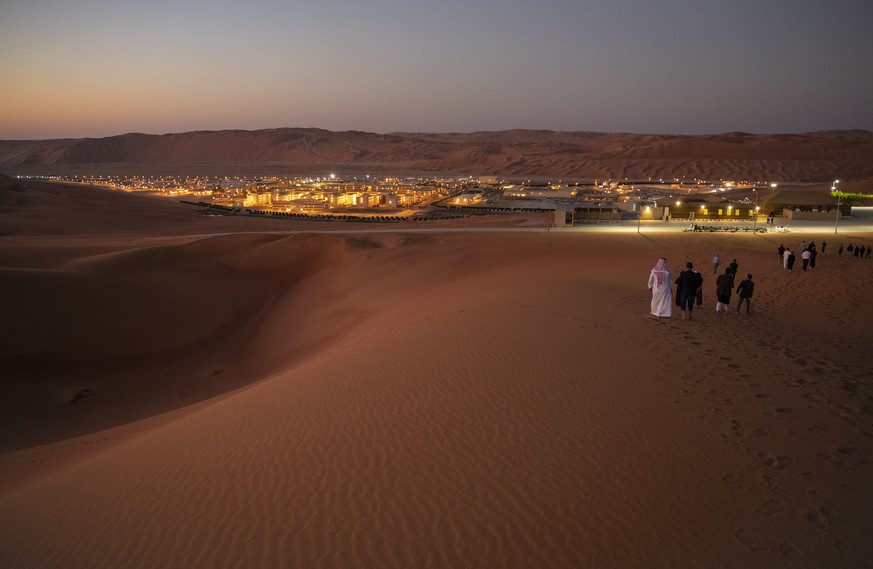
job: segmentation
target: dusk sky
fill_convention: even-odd
[[[457,0],[283,1],[1,0],[0,9],[0,139],[99,137],[134,132],[157,134],[198,130],[318,127],[331,130],[461,132],[515,128],[646,133],[701,134],[740,131],[763,133],[859,128],[873,131],[873,4],[868,0],[600,0]]]

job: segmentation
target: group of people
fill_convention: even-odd
[[[647,287],[652,291],[651,314],[657,317],[671,317],[674,302],[673,285],[676,285],[675,303],[680,309],[685,320],[691,319],[695,304],[699,307],[702,303],[702,292],[703,278],[690,261],[686,263],[686,268],[674,279],[666,259],[661,257],[651,271]],[[734,291],[735,278],[738,267],[738,262],[734,259],[716,279],[716,313],[727,313],[730,307],[730,298]],[[750,303],[754,290],[754,284],[751,274],[747,274],[746,279],[739,283],[735,291],[740,297],[735,311],[739,313],[745,302],[745,314],[750,314]],[[713,259],[713,273],[717,271],[721,259],[717,254]]]
[[[802,270],[805,271],[816,268],[816,259],[819,252],[814,242],[807,244],[804,240],[800,246],[800,252],[802,263]],[[873,249],[870,245],[853,245],[851,242],[846,249],[842,243],[840,243],[837,252],[841,257],[845,249],[849,255],[853,255],[857,258],[869,258]],[[780,243],[777,252],[780,264],[788,271],[792,271],[796,260],[794,251]],[[821,254],[825,253],[827,246],[827,242],[821,242]]]
[[[803,241],[800,246],[802,265],[802,270],[805,271],[815,268],[818,251],[814,242],[807,243]],[[777,253],[781,265],[788,271],[792,271],[796,260],[796,255],[790,248],[780,244],[777,249]],[[827,243],[822,241],[822,253],[826,251]]]
[[[865,246],[861,245],[855,246],[850,242],[846,250],[849,255],[853,255],[857,258],[871,258],[871,250],[873,250],[870,245]],[[841,243],[838,250],[838,255],[842,256],[844,249],[843,244]]]

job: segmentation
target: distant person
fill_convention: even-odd
[[[731,268],[726,268],[724,274],[718,276],[716,280],[716,296],[717,300],[716,307],[716,313],[723,312],[727,314],[730,306],[730,299],[734,285],[734,277],[730,269]]]
[[[838,249],[838,255],[841,256],[842,256],[844,249],[843,245],[841,242]]]
[[[784,266],[785,262],[785,256],[784,258],[785,249],[784,245],[782,244],[781,243],[777,249],[777,253],[779,257],[779,260],[780,266]]]
[[[720,264],[720,257],[717,253],[713,258],[712,262],[713,264],[713,274],[717,274],[716,273]]]
[[[809,267],[810,269],[814,269],[816,265],[816,259],[818,252],[816,248],[814,247],[810,247],[809,251],[808,251],[810,256],[809,261]]]
[[[750,311],[750,303],[754,290],[754,285],[751,274],[747,274],[747,278],[741,282],[737,288],[737,292],[739,297],[737,309],[737,313],[738,315],[745,300],[746,305],[746,314],[748,315]]]
[[[686,262],[686,269],[682,271],[675,281],[679,299],[679,306],[683,313],[683,320],[691,320],[698,289],[702,286],[703,280],[701,274],[693,270],[693,262]]]
[[[673,280],[672,273],[665,258],[660,258],[651,271],[648,283],[648,288],[652,291],[651,310],[652,315],[658,317],[672,317],[672,290]]]
[[[855,246],[853,254],[856,258],[861,258],[862,254],[864,248],[861,246]]]
[[[873,250],[869,244],[866,248],[866,258],[871,258],[871,250]]]
[[[738,268],[738,264],[736,259],[733,259],[728,268],[730,271],[733,278],[735,278]]]
[[[802,241],[800,248],[801,253],[806,250],[807,250],[807,246],[808,247],[805,241]]]
[[[826,250],[827,244],[827,242],[823,241],[821,245],[821,253],[824,254]]]
[[[846,249],[846,250],[849,255],[853,254],[854,250],[853,244],[851,243],[849,243],[849,244]]]
[[[807,271],[811,257],[811,253],[808,248],[803,250],[801,254],[802,264],[802,270]]]
[[[786,253],[786,264],[785,266],[788,271],[793,271],[793,267],[795,263],[795,254],[787,248]]]

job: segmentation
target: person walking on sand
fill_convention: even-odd
[[[737,309],[737,313],[738,315],[745,300],[746,305],[746,314],[748,315],[750,311],[750,303],[754,290],[754,284],[751,274],[747,274],[747,278],[740,283],[736,291],[739,297]]]
[[[720,257],[717,253],[713,258],[712,263],[713,261],[713,274],[716,274],[719,266],[720,264]]]
[[[816,265],[816,258],[818,253],[816,248],[814,247],[810,247],[809,252],[810,256],[809,263],[809,267],[810,269],[814,269]]]
[[[683,313],[683,320],[691,320],[697,291],[702,285],[703,280],[701,274],[693,270],[693,262],[686,262],[686,269],[681,272],[675,282],[679,296],[679,306]]]
[[[729,265],[729,269],[733,278],[735,278],[737,270],[738,270],[738,264],[736,259],[733,259],[731,263]]]
[[[803,250],[801,254],[802,262],[802,270],[807,271],[811,257],[811,253],[808,248]]]
[[[648,283],[648,288],[652,291],[651,310],[651,314],[656,317],[672,317],[672,288],[673,280],[672,273],[665,258],[660,258],[651,271]]]
[[[871,258],[871,251],[873,251],[873,249],[869,244],[866,248],[866,253],[865,257],[867,258]]]
[[[785,248],[783,244],[780,244],[778,248],[777,247],[777,252],[779,259],[780,266],[784,267],[785,261],[784,252],[785,254]]]
[[[695,296],[696,306],[699,307],[703,304],[703,290],[702,286],[699,286],[696,292]],[[694,272],[698,274],[701,284],[703,281],[702,274],[695,269]]]
[[[716,308],[716,313],[725,312],[727,315],[730,305],[730,299],[734,284],[734,277],[730,269],[731,268],[726,268],[724,274],[718,276],[716,280],[716,295],[717,299]]]
[[[827,242],[823,241],[821,245],[821,253],[824,254],[826,250],[827,244]]]
[[[841,242],[838,249],[838,255],[841,256],[842,256],[844,249],[843,245]]]
[[[786,249],[786,269],[789,271],[793,271],[793,267],[795,262],[795,255],[790,249]]]

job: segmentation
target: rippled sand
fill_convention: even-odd
[[[873,261],[837,255],[831,235],[803,235],[804,241],[831,242],[814,271],[786,273],[775,258],[778,241],[801,237],[740,234],[455,233],[346,235],[278,234],[271,220],[201,219],[188,206],[140,200],[139,216],[123,223],[61,215],[65,235],[44,222],[81,195],[34,188],[3,214],[17,233],[1,238],[3,453],[0,457],[0,564],[4,567],[786,567],[863,566],[872,558],[871,458],[873,427],[869,340]],[[648,272],[662,254],[675,270],[692,258],[704,272],[704,302],[690,322],[649,317]],[[717,252],[754,274],[757,285],[752,316],[717,315],[709,259]],[[79,213],[85,218],[100,203],[108,214],[128,206],[99,191]],[[871,244],[873,234],[846,238]]]

